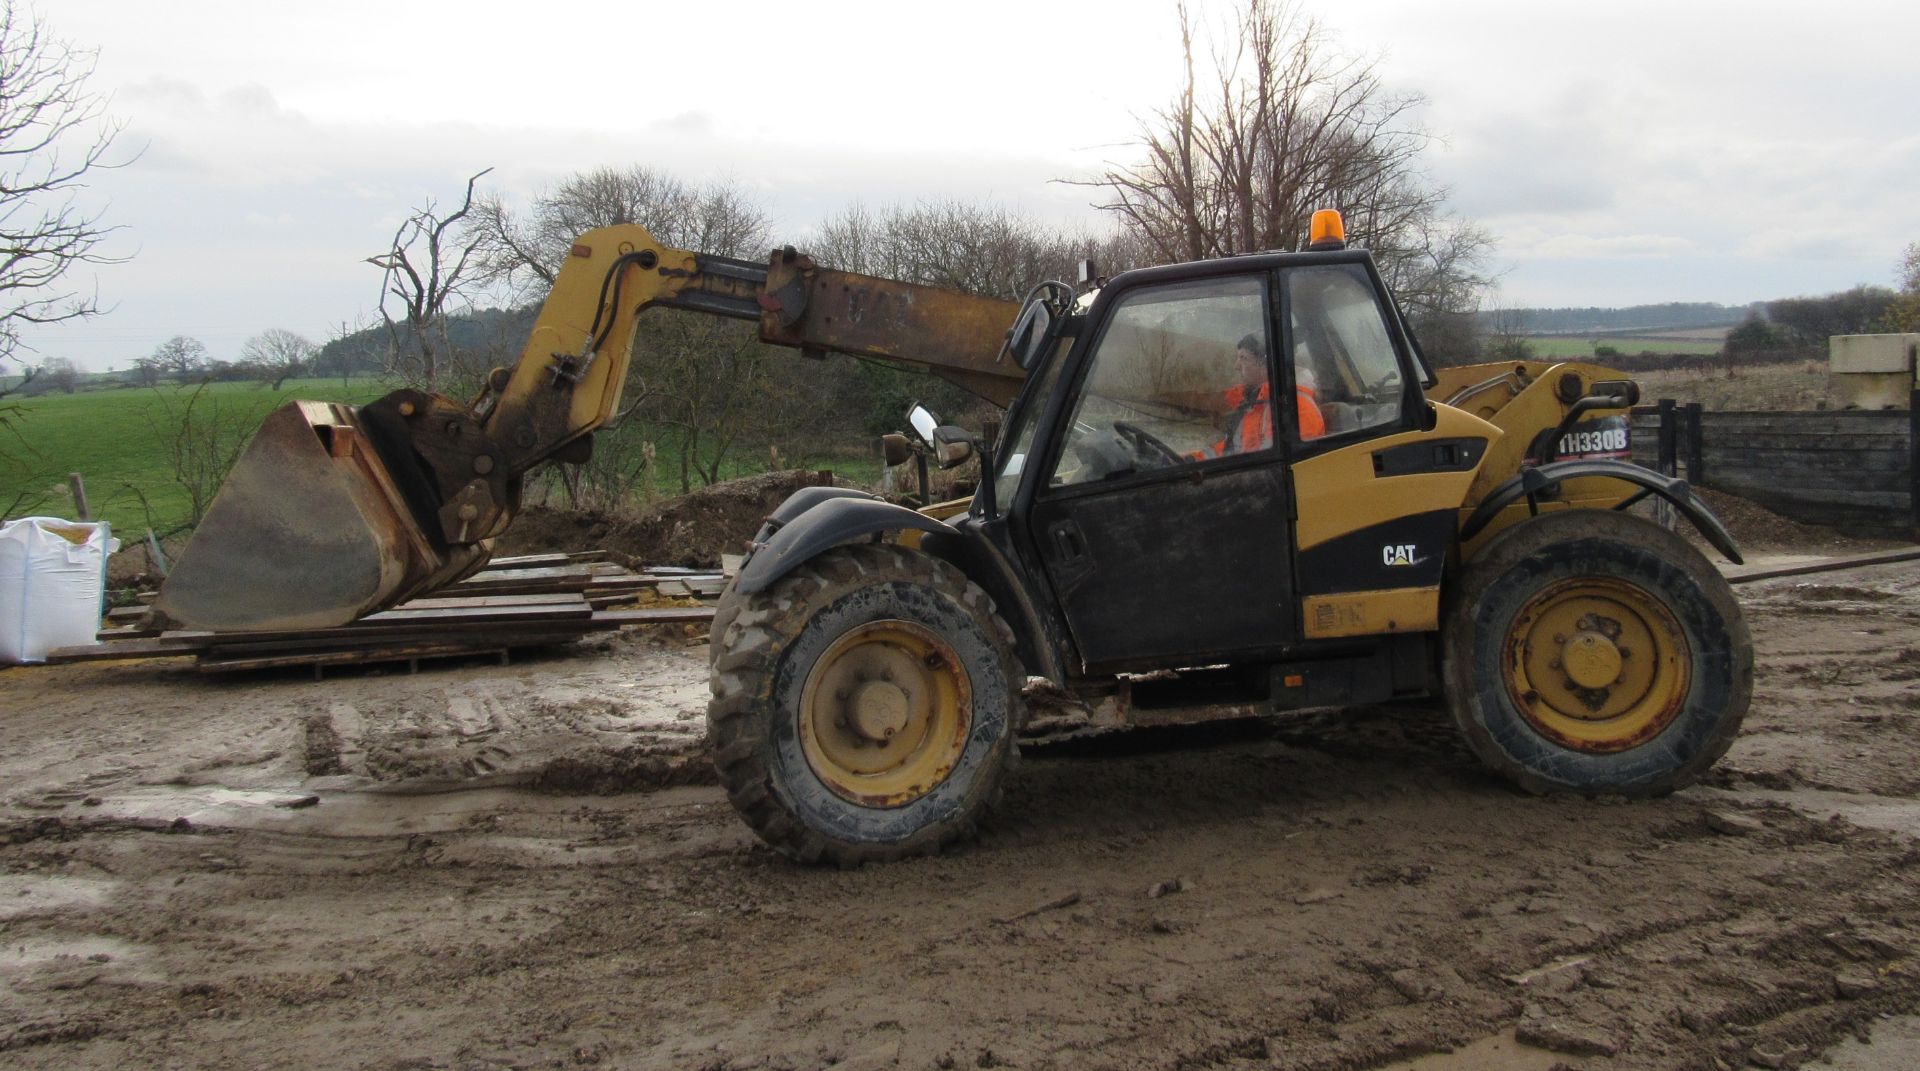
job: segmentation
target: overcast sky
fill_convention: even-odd
[[[1085,189],[1050,181],[1088,175],[1125,156],[1139,117],[1168,100],[1180,77],[1177,26],[1171,2],[723,3],[335,0],[309,6],[215,0],[37,0],[41,16],[62,38],[100,52],[93,84],[125,126],[120,145],[140,158],[97,179],[125,263],[96,273],[106,316],[29,335],[40,354],[121,368],[173,334],[191,334],[228,360],[253,333],[284,326],[319,340],[373,318],[379,272],[362,261],[383,249],[399,220],[425,197],[457,200],[466,176],[491,165],[494,189],[521,199],[580,169],[645,163],[692,181],[732,178],[762,198],[782,239],[801,244],[822,219],[858,199],[875,208],[933,198],[997,201],[1051,223],[1102,225]],[[1495,234],[1502,305],[1611,305],[1677,300],[1735,303],[1891,281],[1899,249],[1920,237],[1920,4],[1632,2],[1574,6],[1480,0],[1304,0],[1345,50],[1375,57],[1392,87],[1424,93],[1432,175],[1452,189],[1454,209]],[[1194,0],[1206,19],[1232,5]]]

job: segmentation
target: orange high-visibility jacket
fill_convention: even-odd
[[[1229,408],[1237,417],[1225,436],[1208,451],[1208,456],[1215,457],[1264,449],[1270,444],[1269,385],[1263,383],[1252,401],[1248,403],[1246,386],[1237,384],[1225,391],[1225,400]],[[1302,439],[1309,440],[1323,436],[1326,432],[1324,420],[1315,401],[1313,391],[1303,386],[1296,386],[1296,396],[1299,428]]]

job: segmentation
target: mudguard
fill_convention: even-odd
[[[1499,512],[1524,496],[1530,498],[1569,479],[1596,477],[1616,478],[1639,485],[1642,489],[1613,508],[1621,511],[1654,494],[1666,499],[1695,526],[1709,543],[1736,565],[1744,562],[1731,535],[1685,480],[1660,474],[1636,465],[1611,459],[1575,459],[1527,468],[1496,486],[1467,519],[1458,536],[1463,543],[1477,536]]]
[[[868,492],[857,489],[833,486],[814,486],[802,488],[794,492],[781,502],[768,517],[755,542],[764,543],[775,532],[822,502],[837,498],[856,498],[878,501],[878,497]]]
[[[740,573],[734,590],[741,595],[757,593],[824,550],[863,536],[904,529],[915,529],[930,533],[953,534],[952,527],[912,510],[860,493],[816,494],[792,511],[787,508],[809,492],[832,492],[840,489],[810,488],[795,493],[770,518],[762,533],[774,528],[764,541],[758,540]],[[791,518],[773,528],[784,512]]]

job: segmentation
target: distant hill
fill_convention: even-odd
[[[1484,331],[1515,335],[1583,335],[1628,334],[1659,330],[1730,327],[1740,324],[1760,304],[1739,306],[1694,302],[1675,302],[1619,308],[1534,308],[1489,310],[1477,313],[1477,326]]]
[[[538,311],[538,305],[519,309],[482,309],[459,312],[448,318],[446,330],[453,347],[462,352],[505,352],[510,360],[529,334]],[[328,342],[320,347],[314,365],[317,375],[331,375],[373,373],[382,370],[391,340],[387,327],[382,324],[360,330]],[[400,329],[400,345],[411,346],[410,332],[403,325]]]

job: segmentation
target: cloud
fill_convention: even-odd
[[[1665,258],[1689,254],[1696,251],[1695,243],[1688,238],[1666,234],[1636,234],[1596,236],[1559,233],[1521,250],[1511,251],[1516,255],[1529,257],[1597,260]]]

